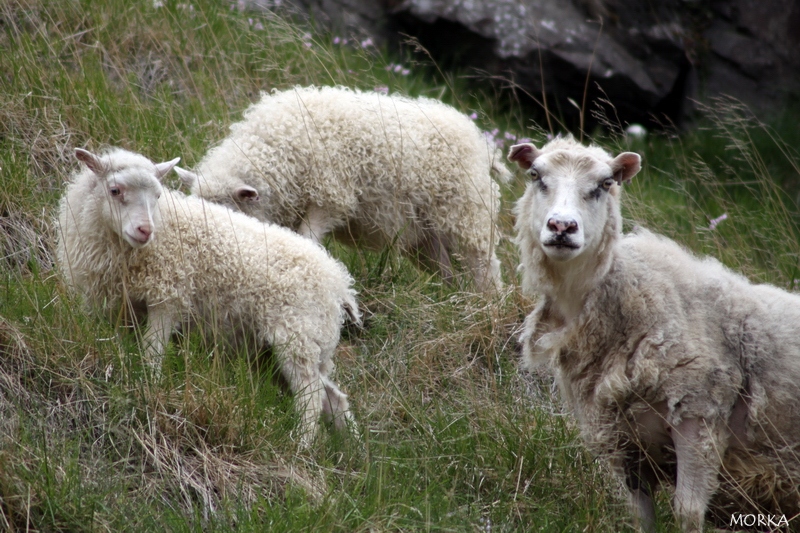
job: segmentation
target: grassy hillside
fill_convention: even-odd
[[[440,98],[469,114],[507,146],[515,136],[544,141],[548,133],[525,118],[512,98],[481,90],[426,63],[424,53],[394,58],[357,37],[319,34],[276,18],[241,13],[224,1],[8,0],[0,6],[0,451],[0,530],[38,531],[252,531],[624,531],[630,527],[617,485],[580,445],[572,419],[563,412],[547,377],[518,374],[516,332],[532,304],[517,291],[515,247],[506,240],[499,251],[509,290],[492,302],[420,272],[388,250],[380,254],[334,247],[333,251],[353,272],[368,320],[364,329],[347,329],[338,354],[336,382],[349,394],[362,435],[360,440],[323,430],[311,451],[299,452],[292,433],[297,421],[291,400],[270,379],[272,371],[243,357],[224,357],[192,337],[170,349],[162,382],[146,386],[134,333],[86,313],[52,271],[53,213],[65,181],[76,168],[74,147],[122,146],[161,161],[180,155],[190,168],[261,91],[301,84],[332,84]],[[795,195],[798,186],[797,123],[776,121],[779,132],[758,121],[734,102],[720,100],[704,111],[703,128],[686,135],[652,135],[645,140],[626,141],[617,123],[594,139],[612,150],[631,149],[644,154],[645,167],[624,198],[626,223],[650,226],[703,253],[711,253],[754,279],[794,288],[800,255]],[[511,205],[525,187],[521,179],[504,190],[503,230],[512,234]],[[659,507],[667,532],[674,529],[665,497]],[[711,219],[728,215],[710,229]]]

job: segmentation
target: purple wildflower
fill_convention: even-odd
[[[728,215],[724,213],[718,217],[711,220],[710,219],[709,227],[708,225],[709,230],[713,230],[717,227],[719,223],[727,219]]]

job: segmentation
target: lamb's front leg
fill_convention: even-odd
[[[148,305],[148,325],[143,337],[143,346],[145,353],[145,362],[151,369],[152,375],[157,378],[160,374],[164,353],[169,341],[171,334],[179,319],[178,314],[173,308],[162,304],[163,305],[152,306]]]
[[[707,420],[696,418],[682,420],[672,431],[677,463],[677,477],[674,498],[675,511],[684,532],[702,532],[707,506],[718,485],[718,475],[722,456],[725,450],[716,445],[720,442],[713,427],[709,427]]]

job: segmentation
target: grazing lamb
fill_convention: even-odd
[[[176,166],[176,171],[195,195],[233,207],[262,220],[283,225],[319,242],[330,231],[341,241],[377,249],[394,244],[420,265],[439,272],[448,280],[452,278],[450,252],[458,252],[472,272],[477,287],[484,292],[502,288],[499,266],[494,249],[500,236],[496,224],[500,202],[499,189],[490,174],[505,182],[512,176],[500,160],[501,152],[491,145],[467,116],[436,100],[366,93],[339,87],[300,87],[264,95],[244,113],[244,120],[231,126],[231,135],[209,151],[192,173]]]
[[[219,205],[164,188],[159,181],[179,160],[156,164],[138,154],[115,148],[100,156],[78,148],[75,156],[87,166],[73,177],[59,205],[57,262],[68,284],[85,297],[89,304],[113,313],[123,309],[146,309],[148,325],[143,338],[148,363],[157,371],[173,328],[190,320],[210,335],[226,334],[233,346],[246,346],[261,350],[270,347],[278,360],[281,371],[304,410],[302,416],[302,445],[307,446],[315,434],[318,418],[323,412],[333,418],[337,427],[342,428],[350,418],[346,396],[328,377],[334,366],[332,360],[345,316],[356,322],[360,320],[351,278],[344,267],[318,246],[284,228],[263,223]]]
[[[516,206],[516,241],[521,253],[524,291],[541,296],[537,308],[526,318],[522,338],[525,366],[545,362],[554,366],[562,396],[575,413],[584,441],[593,452],[605,458],[628,487],[632,507],[643,530],[654,529],[653,492],[661,482],[674,488],[674,510],[685,531],[701,531],[707,512],[722,527],[742,522],[742,512],[785,526],[800,508],[800,297],[767,285],[754,285],[713,259],[699,259],[665,237],[642,230],[623,236],[619,201],[621,186],[640,170],[640,156],[625,152],[613,158],[598,146],[584,147],[570,138],[557,138],[540,149],[529,143],[511,147],[509,157],[530,175],[530,182]]]

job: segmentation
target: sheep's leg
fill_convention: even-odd
[[[452,267],[446,240],[439,232],[433,229],[427,229],[424,233],[422,237],[408,255],[423,268],[434,272],[438,272],[446,283],[452,283],[453,279]]]
[[[639,488],[629,492],[629,504],[636,519],[638,525],[641,530],[647,533],[655,531],[655,509],[652,495],[648,491],[643,488]]]
[[[487,294],[495,291],[500,292],[503,288],[503,284],[500,269],[500,264],[495,254],[475,249],[464,252],[465,259],[474,279],[476,287],[479,291]]]
[[[629,455],[624,466],[626,484],[629,490],[629,496],[628,500],[631,510],[634,515],[641,530],[649,533],[655,530],[655,509],[653,497],[653,491],[656,485],[657,477],[645,453],[638,449]]]
[[[309,350],[303,350],[296,346],[286,346],[284,353],[280,355],[282,373],[294,395],[296,403],[301,414],[300,437],[301,448],[308,448],[316,435],[317,425],[323,409],[323,394],[325,387],[317,365],[310,362],[318,360],[319,354]],[[304,357],[296,357],[296,353],[301,353]],[[306,365],[304,361],[309,361]]]
[[[684,420],[673,428],[672,432],[677,462],[677,477],[674,498],[675,511],[683,530],[687,532],[702,532],[708,502],[718,486],[718,475],[721,454],[725,451],[715,448],[712,430],[703,419],[692,418]]]
[[[174,327],[179,322],[173,309],[163,305],[155,307],[148,306],[148,324],[147,329],[143,337],[143,343],[145,350],[145,362],[151,368],[153,375],[157,377],[160,373],[164,353]]]
[[[324,237],[335,227],[337,222],[331,217],[327,211],[315,204],[311,204],[307,207],[305,216],[302,220],[298,229],[298,233],[303,236],[312,240],[317,243],[320,243]]]
[[[340,431],[349,428],[353,431],[357,430],[355,422],[349,409],[349,403],[345,394],[329,378],[322,376],[322,380],[324,387],[324,391],[322,399],[322,410],[324,414],[332,419],[335,428]]]

